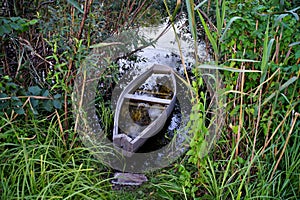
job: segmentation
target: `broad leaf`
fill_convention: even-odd
[[[40,92],[43,90],[38,86],[32,86],[28,88],[28,91],[33,95],[37,95],[35,96],[40,95]]]

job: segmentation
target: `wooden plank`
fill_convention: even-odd
[[[166,99],[164,99],[153,97],[144,96],[140,95],[127,94],[123,97],[128,99],[139,100],[149,102],[155,103],[166,104],[170,104],[172,100]]]
[[[166,96],[171,94],[169,93],[164,92],[160,92],[145,90],[136,90],[136,92],[138,92],[150,94],[154,94]]]
[[[161,106],[155,106],[153,105],[148,108],[152,107],[150,108],[152,109],[156,109],[165,110],[166,108],[166,106],[159,105]],[[139,103],[126,102],[125,104],[128,105],[134,106],[138,107]]]

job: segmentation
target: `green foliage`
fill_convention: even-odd
[[[37,19],[28,20],[20,17],[1,17],[0,20],[0,37],[5,37],[3,36],[11,34],[14,32],[21,33],[29,30],[30,25],[34,25],[39,22],[38,21]]]
[[[183,186],[190,189],[197,185],[198,190],[188,194],[193,198],[208,199],[288,198],[294,199],[299,195],[295,186],[300,181],[282,183],[281,179],[290,174],[295,179],[299,170],[294,171],[293,167],[300,161],[293,153],[296,147],[290,138],[291,131],[298,131],[292,122],[297,119],[291,113],[296,111],[299,106],[299,98],[296,94],[299,89],[299,60],[298,56],[299,40],[299,18],[297,12],[299,8],[292,4],[282,2],[278,4],[271,2],[230,0],[232,1],[222,1],[220,6],[218,1],[214,1],[214,5],[206,5],[206,9],[213,8],[205,15],[203,7],[206,2],[202,2],[194,7],[199,17],[199,22],[202,26],[213,50],[215,67],[200,64],[199,68],[221,70],[224,79],[225,93],[227,98],[226,105],[226,111],[225,126],[222,130],[222,135],[214,152],[205,157],[201,157],[204,151],[204,137],[207,132],[204,121],[206,108],[199,102],[193,107],[194,111],[191,115],[190,127],[194,137],[191,142],[191,148],[187,154],[189,162],[197,166],[197,170],[193,169],[179,170],[181,175],[192,182],[190,186],[182,182]],[[191,14],[194,10],[189,10],[190,25],[191,33],[196,29],[196,23]],[[266,185],[277,185],[271,189]],[[292,159],[287,159],[286,154],[290,155]],[[192,4],[194,0],[186,3]],[[274,178],[277,172],[278,177]]]
[[[280,44],[278,54],[279,52],[277,63],[283,63],[290,44],[296,41],[299,41],[299,34],[295,34],[299,31],[299,19],[289,11],[284,13],[278,12],[279,7],[275,6],[270,9],[267,3],[264,4],[257,1],[249,1],[242,3],[237,3],[240,1],[228,1],[227,5],[228,7],[227,16],[229,19],[236,16],[242,17],[242,20],[232,24],[230,29],[227,31],[225,39],[221,46],[222,54],[227,56],[229,58],[244,58],[254,60],[261,60],[262,51],[261,47],[263,47],[264,39],[264,33],[269,21],[271,25],[268,38],[274,38],[278,37]],[[254,64],[255,69],[259,69],[259,64]],[[273,48],[272,55],[275,53]],[[231,67],[235,66],[232,62]],[[286,37],[282,37],[283,34]]]
[[[80,199],[84,198],[95,199],[108,199],[115,195],[109,191],[111,188],[109,176],[110,172],[90,154],[88,148],[80,147],[66,149],[61,139],[57,122],[56,115],[49,119],[50,123],[45,120],[44,121],[28,120],[26,124],[24,123],[19,124],[6,122],[6,118],[0,117],[0,122],[2,130],[0,136],[0,191],[0,199],[54,199],[58,198],[71,199]],[[14,135],[17,139],[9,142],[9,140],[3,140],[3,135]]]
[[[25,0],[20,1],[12,0],[9,5],[13,5],[13,12],[7,16],[0,18],[1,55],[0,80],[0,199],[156,199],[297,199],[299,195],[299,167],[300,163],[299,146],[299,71],[300,45],[299,8],[295,1],[243,1],[239,0],[217,1],[185,1],[167,0],[158,2],[145,0],[131,1],[93,1],[82,28],[80,25],[85,14],[84,2],[75,0],[41,1],[37,0],[30,4]],[[76,72],[94,44],[101,44],[108,37],[125,29],[141,24],[149,18],[156,23],[168,15],[174,19],[181,9],[188,9],[187,14],[191,32],[196,43],[203,28],[212,48],[216,66],[206,65],[208,70],[220,70],[224,78],[223,82],[225,90],[221,93],[226,96],[224,125],[219,139],[212,152],[208,153],[206,139],[210,130],[207,121],[209,114],[206,94],[199,89],[203,84],[203,80],[197,70],[205,65],[197,66],[193,70],[197,77],[191,85],[195,90],[196,95],[189,125],[189,134],[193,135],[188,153],[174,165],[148,175],[150,181],[135,191],[113,191],[110,184],[111,171],[91,155],[89,149],[81,146],[81,142],[72,129],[72,121],[68,115],[71,103],[70,96]],[[95,100],[105,131],[109,132],[113,119],[109,99],[109,94],[118,78],[117,68],[112,64],[101,76],[100,81],[105,84]],[[161,10],[166,3],[168,11]]]
[[[208,130],[205,124],[206,116],[206,110],[205,105],[201,102],[203,101],[205,102],[206,100],[202,91],[200,95],[201,101],[194,105],[192,109],[192,112],[190,116],[190,120],[187,125],[187,126],[190,130],[189,131],[191,135],[193,135],[192,141],[191,141],[190,145],[191,149],[187,152],[187,155],[190,155],[189,162],[190,162],[196,165],[199,165],[201,160],[207,152],[207,144],[205,138],[208,133]]]
[[[108,66],[99,79],[99,84],[98,89],[96,94],[95,105],[97,110],[97,114],[100,120],[99,123],[100,123],[102,128],[106,134],[109,138],[112,138],[112,132],[114,113],[112,109],[111,101],[110,97],[111,97],[114,86],[118,83],[118,77],[119,69],[117,65],[111,64],[113,65]]]
[[[0,115],[11,115],[13,111],[20,115],[25,115],[29,111],[34,114],[38,114],[38,111],[46,111],[50,112],[54,109],[61,109],[63,103],[62,94],[57,94],[52,97],[48,89],[43,89],[38,86],[32,86],[26,89],[14,83],[10,77],[4,75],[0,84],[0,102],[1,100],[0,111],[1,109]]]

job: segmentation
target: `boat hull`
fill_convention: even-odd
[[[114,119],[113,142],[114,146],[121,149],[123,151],[131,153],[136,152],[148,139],[148,138],[153,136],[160,132],[164,126],[175,105],[177,91],[176,90],[176,85],[175,72],[172,67],[155,64],[128,84],[120,95],[117,102]],[[166,94],[173,94],[166,97],[143,95],[137,95],[136,90],[148,80],[154,77],[164,77],[160,79],[168,86],[163,85],[163,89],[167,88],[167,92],[171,91],[172,93],[163,93]],[[136,115],[141,116],[141,120],[135,120],[132,110],[137,111],[131,108],[134,108],[138,107],[141,111]],[[161,93],[155,93],[156,95]]]

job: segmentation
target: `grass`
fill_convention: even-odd
[[[268,140],[261,141],[261,134],[259,131],[258,143],[254,146],[250,128],[242,127],[240,140],[236,142],[234,137],[228,139],[228,132],[223,130],[221,137],[211,154],[201,160],[201,164],[198,166],[188,162],[189,156],[184,156],[167,169],[147,174],[149,182],[133,192],[127,191],[113,191],[110,181],[113,172],[90,154],[89,149],[81,145],[78,140],[72,147],[66,146],[67,141],[63,141],[58,117],[54,115],[47,119],[29,119],[24,123],[17,119],[12,120],[3,116],[0,121],[1,132],[0,157],[0,183],[1,199],[139,199],[186,199],[197,198],[204,199],[297,199],[299,195],[299,167],[300,163],[299,148],[299,122],[297,118],[298,114],[292,115],[293,106],[284,116],[274,110],[273,122],[269,122],[270,131]],[[261,122],[269,120],[270,116],[261,116]],[[4,136],[9,136],[11,140],[5,140]],[[251,126],[255,126],[257,122],[253,121]],[[235,156],[237,147],[240,152]],[[254,148],[254,158],[251,157]],[[273,101],[274,107],[277,102]]]
[[[288,145],[284,148],[284,143],[287,138],[282,131],[294,129],[288,121],[282,124],[282,129],[277,135],[282,135],[264,150],[258,149],[253,159],[251,159],[251,145],[243,152],[248,156],[239,159],[235,157],[235,149],[242,144],[238,143],[232,147],[224,132],[215,149],[210,155],[204,158],[200,167],[187,163],[188,156],[181,157],[178,162],[166,169],[147,174],[149,178],[149,182],[134,191],[112,191],[110,180],[113,172],[90,154],[88,148],[82,147],[78,143],[72,148],[66,147],[62,139],[55,114],[49,121],[33,119],[28,121],[24,124],[20,124],[16,121],[11,121],[1,117],[1,134],[15,135],[15,141],[7,142],[1,142],[0,165],[0,179],[1,199],[139,199],[191,199],[192,191],[203,199],[296,199],[299,194],[299,167],[300,163],[299,148],[300,137],[297,129],[290,136]],[[277,166],[279,152],[284,152]],[[247,137],[251,138],[244,133],[242,137]],[[224,147],[228,152],[223,151]],[[298,121],[294,117],[294,122]],[[273,153],[277,151],[277,156]]]
[[[110,178],[110,171],[89,153],[88,148],[78,146],[73,148],[67,148],[61,137],[60,131],[57,125],[57,120],[51,119],[52,123],[48,124],[44,121],[32,120],[23,125],[12,122],[1,128],[8,129],[0,134],[14,134],[16,139],[15,142],[2,142],[0,147],[1,151],[0,177],[1,183],[1,199],[76,199],[89,198],[91,199],[105,197],[110,186],[109,182]],[[29,134],[35,136],[30,138],[24,136]],[[36,130],[31,128],[36,126]],[[1,118],[1,122],[5,121]]]

